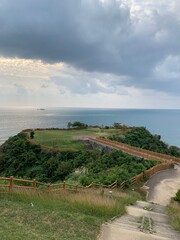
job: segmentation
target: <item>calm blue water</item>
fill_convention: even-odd
[[[163,140],[170,145],[175,145],[180,147],[180,110],[156,110],[134,109],[93,109],[71,108],[58,108],[54,109],[47,109],[44,111],[33,109],[22,110],[18,109],[0,109],[0,145],[9,137],[15,135],[23,129],[28,128],[34,128],[57,127],[62,128],[66,127],[69,121],[80,121],[86,123],[90,125],[111,125],[115,122],[123,123],[132,126],[144,126],[153,133],[161,135],[162,139]]]

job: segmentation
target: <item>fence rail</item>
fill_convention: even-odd
[[[155,160],[164,162],[171,161],[175,162],[180,163],[180,158],[179,158],[165,154],[163,154],[155,152],[148,150],[143,149],[131,146],[130,145],[118,142],[103,138],[96,138],[96,139],[89,137],[88,140],[94,142],[101,144],[105,146],[108,146],[115,149],[120,150],[124,152],[128,153],[135,156],[147,159]]]
[[[45,191],[56,192],[61,190],[68,191],[72,191],[76,192],[86,190],[102,188],[113,189],[118,187],[118,185],[117,181],[116,181],[110,185],[97,184],[93,183],[85,187],[77,184],[73,184],[65,182],[66,181],[54,184],[48,183],[44,183],[40,182],[35,179],[34,180],[18,179],[11,176],[10,178],[4,177],[0,177],[0,183],[3,181],[5,182],[1,184],[0,184],[0,188],[7,188],[11,192],[15,189],[26,189],[36,191],[40,190],[41,191]]]
[[[126,186],[130,185],[139,184],[140,182],[141,181],[147,177],[149,177],[158,172],[159,171],[166,170],[174,167],[174,163],[171,161],[172,162],[162,163],[151,168],[141,173],[130,179],[129,180],[125,181],[120,185],[123,190]]]
[[[57,183],[53,184],[49,183],[44,183],[40,182],[35,179],[33,180],[20,179],[14,178],[12,175],[10,178],[4,177],[0,177],[0,188],[2,189],[6,189],[10,192],[12,192],[16,189],[22,189],[31,190],[35,192],[38,191],[57,192],[60,191],[72,191],[76,192],[88,190],[95,190],[101,188],[111,189],[112,190],[116,188],[124,189],[128,186],[131,185],[138,184],[146,177],[148,177],[159,171],[171,168],[174,166],[173,162],[165,162],[167,163],[162,163],[151,168],[137,175],[126,181],[124,181],[120,184],[116,181],[110,185],[97,184],[93,183],[85,187],[77,184],[71,184],[64,181],[64,182]],[[2,180],[4,182],[1,184]]]

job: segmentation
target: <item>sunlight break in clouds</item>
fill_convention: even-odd
[[[180,19],[179,15],[180,5],[179,0],[150,0],[146,1],[136,0],[79,0],[75,1],[69,0],[55,1],[43,0],[7,0],[1,2],[0,7],[0,87],[0,99],[1,105],[30,105],[67,106],[124,107],[179,108],[178,103],[180,99],[179,63],[180,49],[179,41],[180,37]]]
[[[58,89],[56,85],[50,80],[52,76],[62,69],[64,65],[61,63],[53,64],[45,64],[40,60],[36,60],[13,58],[6,58],[0,57],[0,85],[2,102],[5,104],[9,103],[10,106],[14,105],[17,101],[20,106],[24,104],[27,105],[31,105],[31,101],[34,105],[36,103],[33,101],[38,99],[38,101],[42,98],[41,102],[44,104],[43,98],[46,102],[47,99],[56,97],[60,94],[60,89]],[[51,103],[51,99],[49,100]]]
[[[0,74],[6,76],[23,77],[25,76],[29,78],[33,78],[35,77],[37,78],[48,79],[50,75],[53,75],[58,69],[58,71],[62,68],[64,64],[62,63],[51,64],[45,63],[40,60],[23,59],[19,58],[5,58],[1,57],[0,60]]]

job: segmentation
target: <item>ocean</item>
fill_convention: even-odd
[[[63,128],[67,127],[68,122],[78,121],[86,123],[89,125],[111,126],[115,122],[126,124],[130,126],[142,126],[146,127],[149,131],[155,134],[161,135],[163,141],[170,145],[174,145],[180,147],[180,110],[176,110],[138,109],[108,109],[86,108],[49,108],[44,110],[32,109],[4,109],[0,109],[0,145],[11,136],[12,136],[24,129],[31,128],[49,128],[54,127]]]

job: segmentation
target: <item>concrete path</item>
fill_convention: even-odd
[[[98,240],[171,240],[180,240],[180,233],[172,229],[169,223],[169,217],[166,213],[166,209],[165,205],[170,201],[170,198],[174,196],[180,186],[179,182],[180,178],[180,167],[177,167],[177,170],[166,170],[158,173],[151,177],[147,184],[149,188],[148,200],[156,203],[137,201],[136,206],[127,206],[127,214],[109,223],[103,225],[101,235]]]
[[[180,165],[176,165],[174,169],[170,169],[159,172],[155,174],[150,178],[146,184],[147,188],[148,186],[148,191],[147,200],[150,202],[152,202],[160,204],[165,206],[170,202],[171,198],[175,196],[175,195],[179,188],[180,190]]]

